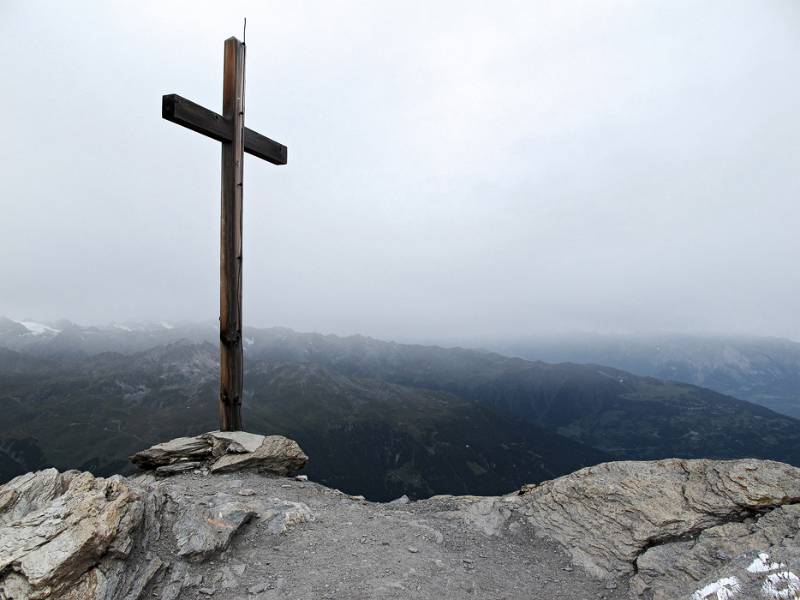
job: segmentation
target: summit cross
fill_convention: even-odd
[[[220,312],[220,361],[219,428],[223,431],[236,431],[242,429],[241,408],[243,389],[242,302],[242,210],[243,188],[243,152],[248,153],[276,165],[287,164],[287,147],[244,126],[245,56],[245,44],[233,36],[224,42],[223,111],[220,115],[175,94],[164,95],[162,99],[162,118],[222,142],[221,174]]]

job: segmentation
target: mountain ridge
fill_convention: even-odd
[[[766,457],[800,465],[800,422],[764,408],[691,385],[640,377],[605,366],[534,362],[484,351],[385,342],[366,337],[305,334],[277,328],[246,330],[244,423],[262,433],[282,433],[296,438],[318,458],[309,468],[318,480],[349,490],[365,490],[370,497],[386,499],[407,493],[416,498],[443,492],[492,493],[521,484],[557,476],[584,466],[611,459]],[[69,334],[81,344],[74,351],[54,334],[55,352],[48,350],[45,336],[23,351],[0,351],[0,406],[8,417],[0,426],[0,442],[24,447],[21,462],[5,459],[4,476],[52,464],[109,474],[126,468],[126,456],[136,448],[166,438],[212,428],[216,421],[218,355],[212,327],[175,326],[150,328],[146,334],[166,343],[131,353],[143,341],[136,334],[119,328],[95,328],[91,334]],[[372,467],[349,472],[337,456],[357,465],[373,459]]]

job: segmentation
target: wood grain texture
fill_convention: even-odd
[[[206,108],[176,94],[170,94],[162,96],[162,118],[221,142],[232,142],[232,134],[233,124],[220,115]],[[245,127],[244,132],[244,152],[265,160],[276,165],[286,165],[288,158],[288,151],[287,147],[257,132]]]
[[[288,152],[286,146],[244,127],[245,59],[245,45],[233,36],[224,42],[223,111],[220,115],[176,94],[162,96],[162,118],[222,142],[221,171],[220,274],[220,361],[219,428],[223,431],[234,431],[242,429],[241,406],[243,395],[242,295],[242,272],[243,154],[246,152],[277,165],[286,164]]]
[[[242,429],[241,410],[243,383],[242,313],[242,241],[244,114],[244,46],[234,37],[225,41],[223,91],[223,118],[232,124],[231,141],[222,143],[221,194],[220,312],[220,355],[221,369],[219,414],[221,431],[233,431]]]

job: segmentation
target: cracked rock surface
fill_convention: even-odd
[[[793,598],[800,543],[800,470],[770,461],[667,461],[607,463],[501,497],[437,496],[426,500],[374,503],[301,479],[293,479],[252,470],[213,473],[208,469],[179,470],[167,478],[150,471],[130,478],[96,478],[88,473],[45,471],[23,475],[0,487],[0,599],[133,600],[258,599],[461,599],[621,600],[625,598],[707,600]],[[214,460],[232,454],[257,454],[265,440],[213,438],[175,440],[150,453],[154,467]],[[176,451],[193,459],[173,461]]]
[[[105,578],[99,566],[111,570],[128,556],[133,544],[132,534],[142,520],[144,506],[140,495],[119,476],[106,479],[95,478],[91,474],[74,472],[58,473],[55,469],[22,475],[0,488],[0,598],[51,598],[78,599],[105,596]]]
[[[647,550],[637,559],[637,572],[632,581],[632,591],[637,595],[658,600],[683,597],[690,598],[697,591],[720,580],[735,578],[739,589],[732,597],[748,598],[771,597],[761,592],[770,575],[785,572],[800,573],[796,567],[800,564],[800,504],[784,506],[741,522],[728,523],[704,530],[696,539],[663,544]],[[787,593],[784,598],[792,598]]]
[[[555,480],[522,488],[520,511],[539,533],[558,541],[570,554],[574,562],[596,576],[611,581],[632,576],[631,596],[651,599],[689,598],[701,583],[715,573],[736,570],[736,562],[751,561],[761,552],[780,551],[788,560],[788,567],[797,568],[800,522],[798,510],[800,499],[800,469],[781,463],[759,460],[720,461],[668,459],[648,462],[622,461],[589,467]],[[737,592],[723,598],[752,598]]]

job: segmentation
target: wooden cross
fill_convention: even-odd
[[[162,117],[197,132],[222,142],[221,179],[220,316],[220,357],[221,367],[219,409],[219,426],[221,431],[235,431],[242,429],[241,412],[243,377],[242,325],[242,209],[243,187],[243,151],[276,165],[287,164],[287,147],[245,127],[244,120],[245,44],[231,36],[224,45],[223,111],[220,115],[175,94],[165,95],[162,100]]]

